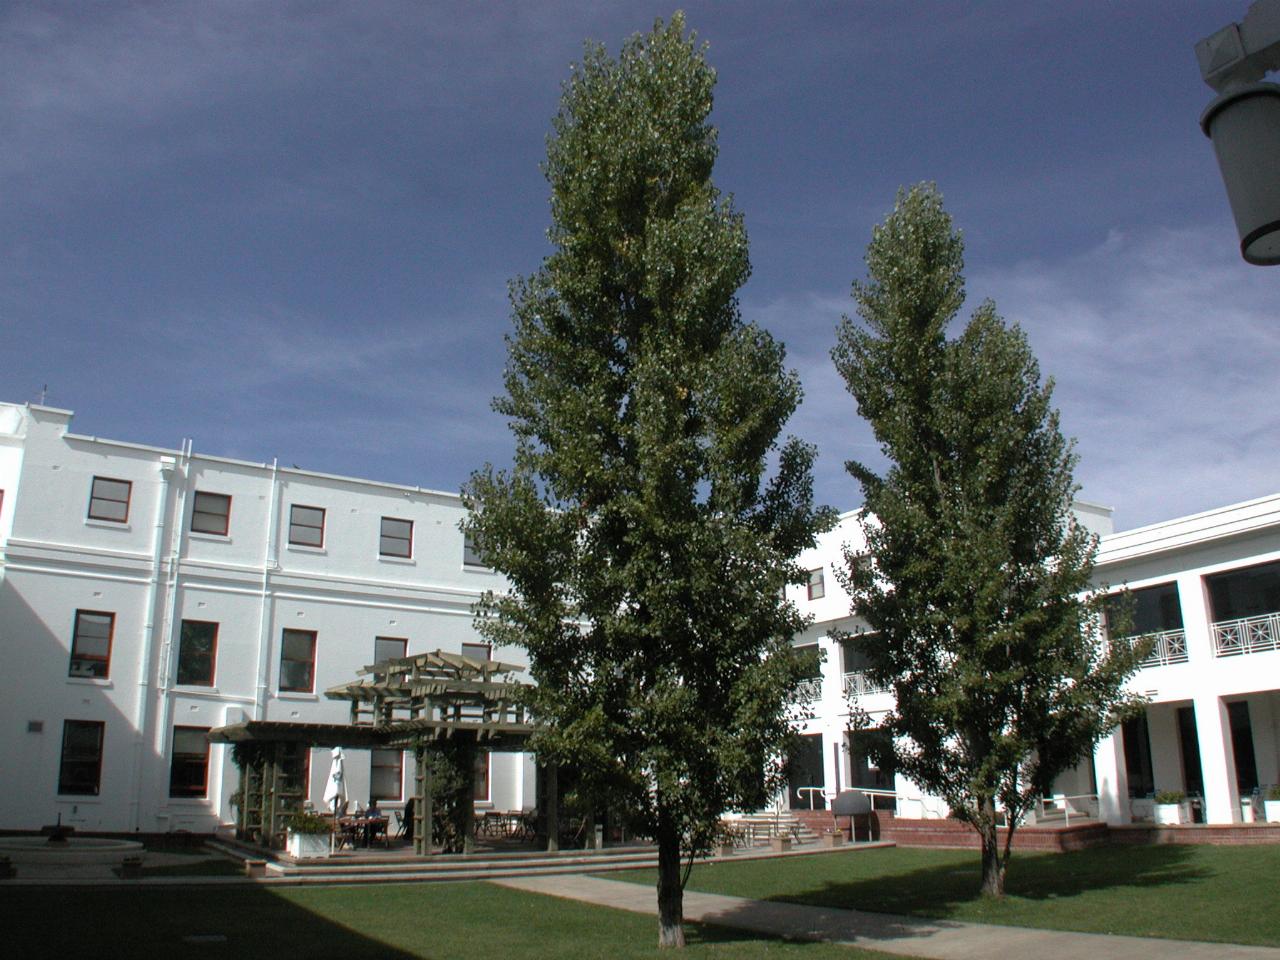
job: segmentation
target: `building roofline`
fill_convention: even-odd
[[[1196,546],[1280,526],[1280,493],[1278,493],[1102,536],[1095,567],[1102,567],[1143,557]]]

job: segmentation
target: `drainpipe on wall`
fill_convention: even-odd
[[[165,616],[157,626],[156,635],[160,644],[160,653],[157,666],[158,679],[155,693],[159,702],[160,718],[154,740],[157,754],[163,758],[168,753],[171,735],[173,668],[173,638],[179,587],[179,569],[185,543],[185,504],[189,485],[192,454],[192,441],[184,438],[180,466],[179,477],[183,482],[176,488],[172,525],[172,544],[166,577]]]
[[[148,580],[146,607],[146,620],[143,626],[141,647],[138,663],[138,683],[133,760],[133,784],[130,820],[134,831],[140,830],[141,809],[143,782],[143,750],[147,741],[147,732],[150,709],[150,676],[152,655],[156,641],[157,622],[156,613],[163,558],[165,523],[172,477],[178,464],[173,457],[161,456],[159,464],[161,482],[156,506],[150,576]]]
[[[279,495],[278,458],[273,460],[271,471],[271,491],[267,519],[261,588],[261,594],[257,680],[253,715],[255,720],[264,720],[268,689],[271,614],[272,610],[271,573],[279,568],[278,559],[278,540],[277,523]]]

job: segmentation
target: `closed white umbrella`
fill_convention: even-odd
[[[332,751],[331,766],[323,797],[325,804],[333,810],[335,821],[334,825],[336,830],[339,811],[345,808],[347,798],[344,774],[344,755],[341,747],[335,747]],[[331,854],[333,851],[333,837],[331,833]]]

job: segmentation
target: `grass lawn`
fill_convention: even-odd
[[[432,883],[309,888],[244,886],[145,888],[111,887],[26,887],[6,884],[0,890],[0,928],[6,930],[4,956],[26,960],[122,957],[138,960],[229,958],[236,960],[324,960],[404,960],[418,958],[473,960],[476,956],[516,958],[616,958],[673,956],[656,948],[657,918],[516,891],[481,883]],[[797,960],[889,960],[888,955],[825,944],[780,942],[724,929],[689,924],[685,929],[691,946],[682,956],[691,958],[793,958]]]
[[[1053,929],[1280,946],[1280,911],[1274,908],[1274,891],[1280,888],[1280,845],[1228,847],[1161,845],[1138,847],[1105,847],[1064,854],[1016,854],[1011,862],[1004,901],[989,901],[979,897],[980,856],[977,851],[892,848],[697,866],[689,879],[688,890],[891,913]],[[650,884],[656,882],[653,871],[627,872],[610,876]]]

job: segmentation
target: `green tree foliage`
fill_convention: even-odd
[[[1099,629],[1100,598],[1089,589],[1096,539],[1073,518],[1073,445],[1060,432],[1058,414],[1021,329],[1004,325],[989,301],[980,305],[956,337],[948,339],[948,327],[964,302],[962,243],[931,184],[900,193],[894,212],[875,230],[866,254],[868,280],[853,287],[861,324],[843,317],[832,358],[890,462],[884,476],[855,461],[846,466],[864,490],[865,551],[847,550],[844,582],[870,631],[858,640],[874,679],[892,685],[897,701],[885,724],[894,737],[898,771],[944,800],[983,837],[983,892],[1001,896],[1016,822],[1059,774],[1080,761],[1132,705],[1122,688],[1139,660],[1130,644],[1106,645]],[[1003,847],[997,840],[997,804],[1010,824]]]
[[[484,600],[477,628],[496,644],[524,647],[536,683],[532,706],[549,731],[534,743],[541,760],[575,765],[581,788],[659,846],[660,943],[683,944],[681,858],[708,849],[723,810],[760,805],[771,786],[764,773],[789,734],[787,703],[804,671],[788,642],[804,621],[780,591],[804,576],[793,560],[831,517],[812,503],[811,447],[778,435],[802,396],[797,377],[785,368],[782,344],[740,317],[735,293],[750,273],[743,219],[711,183],[717,132],[708,124],[715,76],[679,14],[626,42],[616,61],[591,44],[565,86],[544,169],[551,186],[552,252],[535,275],[512,283],[513,322],[503,396],[494,401],[517,437],[513,469],[478,471],[463,492],[485,563],[506,575],[510,590]]]

